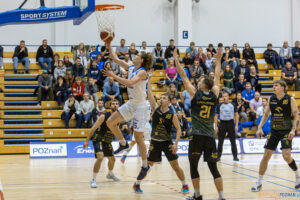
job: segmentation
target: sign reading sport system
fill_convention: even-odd
[[[67,145],[64,143],[31,143],[30,146],[30,157],[33,158],[52,158],[63,157],[67,157]]]

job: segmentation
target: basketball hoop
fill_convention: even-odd
[[[114,4],[104,4],[100,5],[96,5],[95,8],[95,12],[97,20],[99,34],[105,35],[105,37],[100,36],[102,40],[105,41],[111,37],[111,41],[112,40],[114,36],[115,26],[115,20],[117,15],[120,11],[124,9],[124,5]],[[108,34],[103,34],[103,33],[107,33]]]

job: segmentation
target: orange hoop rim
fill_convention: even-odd
[[[124,9],[125,6],[124,5],[116,4],[103,4],[99,5],[95,5],[95,11],[102,11],[115,10],[119,10]]]

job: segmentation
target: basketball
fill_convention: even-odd
[[[101,40],[102,40],[106,43],[112,43],[110,42],[114,39],[115,35],[114,32],[110,32],[102,31],[100,34],[100,36]]]

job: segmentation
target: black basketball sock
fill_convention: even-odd
[[[290,168],[294,171],[297,171],[297,166],[294,159],[293,160],[290,164],[288,164]]]

